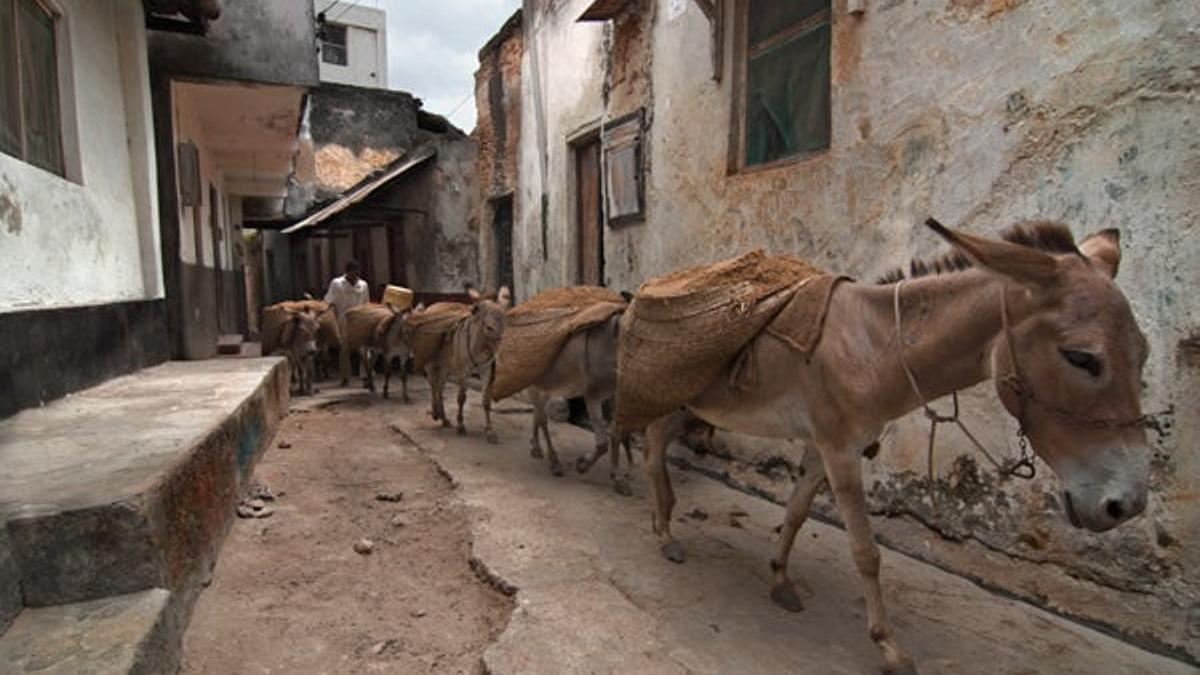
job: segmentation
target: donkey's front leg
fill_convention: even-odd
[[[373,393],[375,389],[373,378],[372,350],[364,347],[360,352],[360,367],[363,371],[363,379],[364,387]]]
[[[911,657],[901,648],[893,636],[883,603],[879,579],[880,553],[870,529],[861,478],[861,461],[859,453],[850,449],[819,445],[827,478],[844,521],[849,538],[852,556],[861,578],[868,617],[869,634],[881,650],[884,663],[884,674],[916,674]]]
[[[820,454],[812,447],[807,447],[804,452],[801,464],[801,474],[797,480],[787,504],[785,519],[782,527],[777,555],[770,561],[773,577],[770,597],[775,603],[791,612],[803,611],[803,603],[788,573],[790,555],[798,532],[807,518],[813,499],[825,481],[824,467]]]
[[[666,465],[666,453],[668,444],[681,433],[689,414],[682,410],[658,419],[648,425],[646,429],[646,468],[651,490],[654,496],[655,511],[652,523],[654,532],[660,538],[662,555],[672,562],[681,563],[685,561],[686,554],[682,546],[675,540],[670,531],[671,517],[675,499]]]
[[[467,391],[466,374],[458,375],[458,389],[457,402],[458,406],[457,419],[457,433],[460,435],[466,435],[467,431],[464,422],[464,408],[467,397]]]
[[[400,358],[400,373],[402,388],[402,402],[406,404],[410,403],[411,401],[409,393],[407,377],[408,371],[408,367],[410,359],[407,357]]]
[[[390,379],[392,374],[391,357],[389,353],[385,352],[384,355],[384,381],[382,395],[385,399],[389,398],[389,391]]]
[[[482,387],[482,406],[484,411],[485,421],[485,437],[488,443],[494,444],[498,444],[498,437],[492,425],[491,415],[492,399],[492,384],[494,377],[495,369],[493,364],[484,369]]]

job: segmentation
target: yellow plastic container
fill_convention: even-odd
[[[400,310],[406,310],[413,306],[414,295],[413,291],[407,288],[393,285],[387,285],[383,294],[382,303],[390,305]]]

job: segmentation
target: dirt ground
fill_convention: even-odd
[[[512,600],[479,580],[470,567],[466,507],[455,496],[449,482],[401,436],[390,431],[380,405],[360,398],[308,411],[296,410],[285,420],[272,446],[256,469],[255,478],[276,495],[270,518],[236,520],[222,551],[209,587],[200,595],[184,643],[182,673],[207,674],[411,672],[480,673],[482,652],[508,624]],[[371,554],[356,553],[353,545],[363,537],[375,543]],[[403,493],[398,502],[379,500],[378,495]]]

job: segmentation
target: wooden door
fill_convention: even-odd
[[[219,195],[215,187],[210,184],[209,189],[209,223],[212,242],[215,307],[217,318],[218,334],[224,334],[230,331],[227,319],[227,311],[221,262],[222,234],[219,211]]]
[[[600,175],[600,147],[598,139],[593,139],[575,147],[576,168],[577,211],[576,216],[577,228],[578,284],[603,285],[603,238]]]
[[[389,269],[390,277],[388,282],[410,288],[407,277],[407,267],[404,224],[403,222],[390,225],[387,230],[389,257]]]

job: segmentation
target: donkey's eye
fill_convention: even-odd
[[[1093,376],[1099,376],[1102,370],[1101,363],[1093,354],[1082,351],[1066,349],[1060,349],[1061,354],[1072,366],[1086,371]]]

